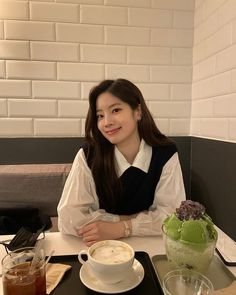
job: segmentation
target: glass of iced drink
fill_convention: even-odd
[[[22,248],[11,252],[4,257],[2,261],[2,272],[3,294],[6,295],[46,295],[46,281],[45,258],[44,249],[38,249],[30,247],[31,248]]]

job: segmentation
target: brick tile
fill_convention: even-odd
[[[151,9],[147,9],[141,8],[143,9],[135,8],[130,8],[129,11],[129,25],[132,26],[153,27],[166,28],[170,28],[172,25],[172,11],[165,10]]]
[[[133,47],[128,47],[128,63],[133,64],[152,64],[150,65],[159,64],[170,64],[171,62],[171,50],[170,48],[158,47],[141,47],[131,46]]]
[[[0,116],[5,117],[3,116],[7,116],[7,100],[5,99],[0,99]]]
[[[29,53],[29,42],[27,41],[20,41],[0,40],[0,58],[5,59],[29,59],[30,54]]]
[[[28,2],[26,1],[18,1],[10,0],[12,1],[6,0],[1,0],[0,3],[0,19],[13,19],[26,20],[29,18],[28,13]]]
[[[31,45],[31,55],[32,59],[40,60],[57,61],[79,61],[79,45],[73,43],[49,42],[32,42]]]
[[[191,67],[183,66],[151,66],[151,80],[152,82],[171,83],[191,83],[192,79],[192,69]]]
[[[74,136],[80,134],[81,129],[81,125],[80,120],[76,119],[35,119],[34,122],[34,135],[37,136],[54,136],[52,137],[59,136]]]
[[[32,83],[32,87],[33,97],[36,98],[46,98],[65,99],[79,99],[80,97],[80,87],[79,83],[75,82],[47,81],[33,81]]]
[[[25,40],[38,40],[52,41],[55,39],[54,24],[47,22],[22,21],[12,21],[8,20],[10,21],[5,21],[5,33],[6,39]]]
[[[31,85],[30,81],[9,80],[8,80],[0,80],[0,97],[30,97],[31,95]]]
[[[59,101],[58,107],[59,109],[59,117],[69,117],[85,118],[87,114],[89,105],[88,102],[89,101]]]
[[[30,14],[31,20],[49,21],[66,22],[78,22],[79,20],[79,6],[74,4],[47,3],[35,2],[31,2],[30,5]]]
[[[136,7],[150,7],[150,0],[105,0],[104,3],[106,5],[119,6]]]
[[[106,78],[113,79],[121,78],[125,78],[131,80],[135,82],[148,82],[149,80],[149,70],[148,66],[128,65],[107,65],[106,68]]]
[[[127,25],[128,21],[127,10],[126,8],[118,7],[110,7],[96,6],[88,5],[90,6],[82,5],[81,6],[80,11],[81,19],[81,23],[96,24],[120,25]]]
[[[149,38],[150,40],[149,33],[149,29],[145,28],[126,27],[122,27],[116,26],[118,27],[112,26],[107,26],[109,27],[105,27],[105,43],[107,44],[122,45],[145,45],[149,44]]]
[[[104,35],[102,26],[92,25],[72,24],[58,23],[56,26],[56,31],[57,41],[71,42],[88,43],[103,43],[104,39]]]
[[[82,81],[95,81],[102,80],[104,77],[104,65],[97,64],[69,63],[58,63],[58,79],[61,80]]]
[[[96,45],[82,44],[81,45],[81,61],[83,62],[104,63],[126,63],[126,50],[125,46]]]
[[[11,137],[16,137],[14,136],[21,137],[28,137],[33,135],[32,128],[32,120],[30,119],[24,119],[4,118],[0,118],[0,137],[6,137],[4,136]]]
[[[154,45],[158,46],[175,47],[192,47],[193,41],[193,30],[188,29],[190,30],[165,29],[161,29],[153,28],[155,29],[151,29],[151,44]]]
[[[19,99],[15,100],[13,99],[9,99],[8,103],[9,107],[9,116],[12,117],[52,117],[56,116],[57,112],[57,105],[55,101],[43,100],[25,100]]]
[[[56,75],[56,72],[55,63],[51,62],[46,62],[26,61],[7,61],[6,66],[7,71],[7,76],[8,78],[21,79],[55,79]]]

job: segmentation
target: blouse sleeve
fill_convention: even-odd
[[[77,229],[81,226],[96,220],[100,220],[114,222],[121,220],[118,215],[110,214],[99,208],[99,203],[98,198],[96,192],[95,185],[90,168],[88,167],[83,150],[84,149],[80,149],[76,156],[74,161],[70,172],[67,179],[63,190],[62,195],[57,208],[58,214],[58,226],[59,230],[63,233],[69,234],[76,235],[75,229]]]
[[[180,203],[186,198],[185,194],[185,190],[183,180],[182,173],[179,161],[178,155],[179,154],[175,153],[164,166],[162,172],[161,176],[156,188],[155,193],[154,201],[151,207],[146,211],[140,213],[136,215],[136,217],[131,220],[132,226],[132,235],[136,236],[153,235],[161,235],[161,230],[162,224],[165,218],[169,215],[174,212],[176,207],[179,207]]]

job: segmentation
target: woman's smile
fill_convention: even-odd
[[[112,135],[117,133],[121,128],[120,126],[119,128],[115,128],[108,130],[107,130],[104,132],[108,135]]]

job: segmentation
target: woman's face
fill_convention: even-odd
[[[97,117],[97,124],[98,128],[105,138],[113,144],[123,146],[128,144],[134,140],[139,140],[138,128],[137,123],[141,118],[141,112],[139,107],[135,110],[132,109],[129,104],[126,103],[111,94],[111,93],[106,92],[99,95],[97,99],[96,105]]]

